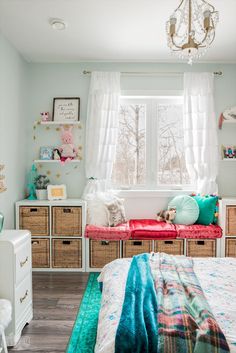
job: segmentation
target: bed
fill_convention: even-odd
[[[235,279],[236,259],[230,258],[194,258],[193,263],[194,271],[197,276],[201,287],[209,305],[212,313],[215,318],[227,341],[231,353],[236,353],[236,283]],[[102,299],[98,325],[96,345],[94,353],[112,353],[117,352],[116,341],[116,337],[122,313],[122,309],[124,301],[126,289],[126,283],[131,265],[132,259],[118,259],[105,266],[98,279],[101,283],[102,291]],[[152,274],[155,272],[153,265],[156,261],[160,261],[155,257],[161,254],[151,254],[149,262]],[[166,352],[174,352],[179,353],[179,351],[172,348]],[[209,350],[209,352],[220,352],[217,350]],[[181,256],[172,258],[187,258]]]

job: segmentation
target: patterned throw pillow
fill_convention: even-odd
[[[218,219],[218,196],[214,195],[203,195],[205,196],[197,195],[192,195],[192,196],[196,201],[198,203],[199,209],[199,216],[196,222],[197,224],[208,225],[212,224],[217,223]]]

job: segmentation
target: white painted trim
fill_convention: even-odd
[[[172,98],[181,99],[182,99],[183,95],[183,90],[122,90],[121,93],[121,99],[130,97],[130,98],[134,97],[135,98],[144,98],[146,99],[156,97],[164,99],[168,99],[171,95]]]
[[[188,195],[194,192],[191,190],[117,190],[116,192],[118,196],[122,197],[133,198],[151,198],[162,197],[164,198],[169,197],[173,197],[179,195],[184,195],[182,194]]]

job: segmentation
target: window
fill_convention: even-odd
[[[145,97],[139,98],[123,97],[121,101],[119,119],[119,132],[117,149],[112,178],[114,183],[117,187],[134,189],[137,188],[149,189],[164,188],[183,188],[191,185],[185,163],[183,133],[183,98],[181,97]]]

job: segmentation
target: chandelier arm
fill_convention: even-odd
[[[180,4],[174,11],[175,12],[180,9],[180,8],[184,2],[186,0],[182,0]]]
[[[182,48],[182,46],[177,45],[174,41],[173,36],[171,36],[171,40],[173,45],[177,48],[181,50]]]
[[[207,5],[212,8],[213,12],[215,12],[215,7],[208,2],[209,1],[203,0],[201,1]]]
[[[198,43],[198,46],[201,46],[205,41],[209,32],[208,30],[205,34],[205,35],[201,42]]]

